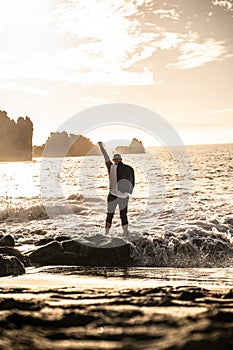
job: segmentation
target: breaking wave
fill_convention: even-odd
[[[72,213],[77,214],[82,214],[87,208],[83,206],[77,205],[66,205],[68,206],[60,205],[48,206],[46,207],[40,204],[41,205],[36,205],[26,208],[10,208],[4,209],[0,211],[0,222],[19,222],[35,220],[43,220],[48,219],[52,216],[67,215]]]
[[[137,266],[164,267],[228,267],[233,265],[233,217],[225,218],[223,226],[218,223],[214,224],[216,225],[203,222],[194,223],[185,229],[179,229],[180,232],[174,231],[175,232],[169,231],[156,234],[145,234],[142,236],[137,235],[132,241],[132,255],[134,262]]]

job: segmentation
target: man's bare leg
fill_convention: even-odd
[[[129,233],[128,228],[128,223],[127,225],[123,225],[122,227],[124,236],[126,238],[128,238]]]
[[[105,234],[108,235],[111,227],[111,223],[107,222],[106,221],[105,228]]]

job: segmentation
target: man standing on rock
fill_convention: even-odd
[[[107,215],[106,219],[105,230],[106,234],[108,234],[112,224],[113,219],[117,205],[119,206],[121,222],[122,224],[123,232],[126,238],[128,237],[128,225],[127,212],[128,208],[129,194],[132,194],[135,183],[134,172],[133,168],[127,165],[122,162],[122,158],[120,154],[114,154],[112,163],[109,156],[104,147],[102,142],[98,142],[101,151],[104,157],[106,166],[108,170],[109,178],[109,193],[107,199]]]

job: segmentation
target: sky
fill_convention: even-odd
[[[135,104],[150,109],[163,117],[180,136],[185,144],[220,143],[232,143],[233,115],[232,87],[233,57],[233,0],[171,0],[167,1],[131,0],[0,0],[0,110],[6,110],[10,118],[16,119],[20,116],[29,116],[34,123],[34,132],[33,143],[39,145],[45,142],[51,131],[55,131],[72,116],[88,108],[104,104],[118,103]],[[153,145],[153,139],[149,137],[136,126],[132,129],[121,125],[108,127],[106,122],[108,138],[121,134],[121,138],[139,137],[147,147]],[[99,128],[87,134],[95,142],[106,139],[106,128]]]

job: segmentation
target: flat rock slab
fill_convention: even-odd
[[[42,265],[71,265],[94,266],[100,266],[117,267],[128,266],[132,263],[130,254],[131,250],[131,245],[120,238],[111,238],[100,235],[94,235],[96,236],[86,237],[78,240],[76,239],[68,239],[62,240],[58,237],[52,241],[35,249],[28,253],[31,263]]]

